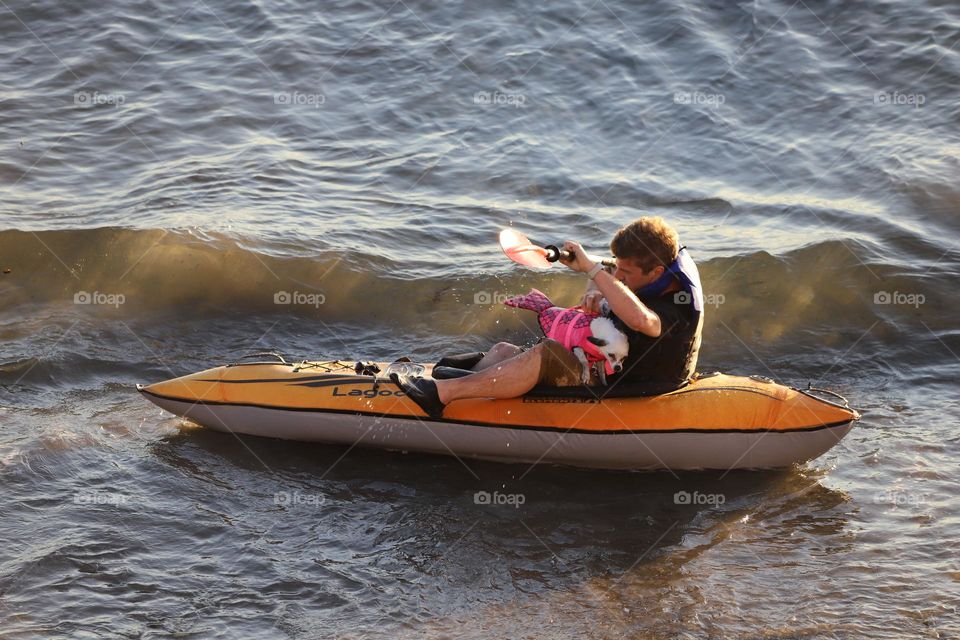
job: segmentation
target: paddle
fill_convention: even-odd
[[[563,250],[554,245],[539,246],[534,244],[524,235],[514,229],[507,229],[500,231],[499,240],[501,248],[507,257],[521,265],[533,268],[550,268],[557,260],[569,261],[573,259],[573,253],[567,250]],[[607,266],[615,267],[615,259],[601,259],[591,256],[594,261],[598,261]]]

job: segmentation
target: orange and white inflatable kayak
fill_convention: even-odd
[[[432,366],[407,362],[363,363],[336,361],[290,363],[281,361],[236,363],[137,388],[146,398],[163,409],[214,430],[258,436],[451,455],[507,462],[548,463],[603,469],[644,470],[740,469],[785,467],[819,457],[845,436],[860,417],[841,396],[828,391],[793,389],[762,378],[713,374],[698,376],[682,388],[653,396],[600,397],[595,388],[538,388],[519,398],[458,400],[448,405],[441,420],[431,419],[388,378],[392,370],[431,376]]]

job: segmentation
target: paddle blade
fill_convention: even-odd
[[[553,264],[546,260],[546,250],[531,243],[528,238],[521,233],[513,229],[503,229],[500,233],[500,246],[506,256],[519,264],[532,268],[550,268]]]

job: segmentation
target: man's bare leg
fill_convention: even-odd
[[[532,348],[468,376],[453,379],[439,380],[435,382],[440,401],[445,404],[457,399],[482,397],[497,398],[511,398],[520,396],[531,390],[536,384],[539,377],[542,359],[543,342]]]
[[[391,380],[426,413],[433,418],[441,418],[446,405],[453,400],[467,398],[511,398],[521,396],[530,391],[544,375],[555,386],[575,385],[580,382],[581,364],[559,343],[552,340],[544,340],[530,349],[475,373],[460,378],[436,380],[429,377],[411,376],[395,372],[390,374]]]
[[[515,345],[505,342],[499,342],[492,347],[487,353],[472,369],[474,371],[480,371],[498,363],[503,362],[521,353],[522,349]]]

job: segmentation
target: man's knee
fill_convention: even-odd
[[[523,350],[517,346],[507,342],[499,342],[492,346],[490,350],[490,354],[495,354],[499,356],[507,355],[511,356],[519,353]]]

